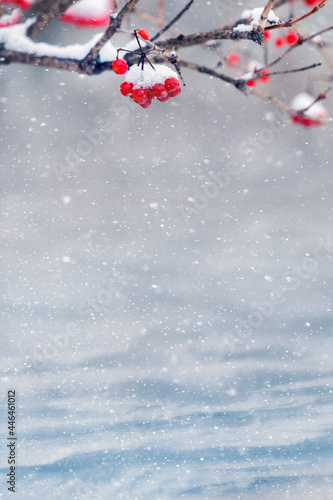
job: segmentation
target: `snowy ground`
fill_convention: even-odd
[[[188,85],[180,97],[169,103],[155,103],[146,112],[118,94],[119,77],[109,75],[87,78],[15,65],[1,70],[1,287],[4,292],[1,308],[1,366],[2,406],[6,408],[7,389],[17,390],[18,470],[16,500],[41,499],[234,500],[331,499],[333,495],[332,344],[333,241],[332,218],[332,128],[303,129],[290,124],[270,106],[247,98],[227,86],[203,76],[184,73]],[[0,497],[8,499],[6,441],[2,440]],[[304,75],[291,76],[285,90],[287,100],[307,86]],[[1,413],[1,429],[6,432],[6,410]],[[326,82],[314,85],[317,92],[327,88]]]

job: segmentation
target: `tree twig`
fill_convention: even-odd
[[[290,19],[287,21],[283,23],[277,24],[270,26],[267,27],[266,30],[271,30],[291,27],[309,17],[317,12],[326,5],[327,0],[323,0],[321,3],[314,7],[311,11],[304,15],[296,19]]]
[[[270,12],[273,8],[275,3],[275,0],[268,0],[268,1],[261,15],[260,19],[259,26],[261,30],[264,30],[266,25],[267,19]]]
[[[121,25],[126,16],[130,13],[139,0],[128,0],[123,8],[116,17],[111,16],[111,21],[109,26],[103,35],[100,39],[96,44],[89,52],[85,58],[81,62],[82,67],[89,66],[90,62],[96,61],[100,51],[110,38],[115,34],[117,30]]]
[[[180,11],[178,15],[177,15],[164,27],[155,35],[151,38],[152,43],[153,42],[158,39],[161,35],[172,27],[183,15],[191,6],[194,2],[194,0],[190,0],[190,2]]]
[[[33,37],[47,25],[53,20],[60,16],[68,8],[77,2],[79,0],[60,0],[56,1],[48,0],[40,0],[37,2],[37,6],[41,12],[38,16],[35,22],[28,28],[27,33],[28,37]]]

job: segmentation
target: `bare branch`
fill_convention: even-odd
[[[231,30],[218,29],[211,31],[186,35],[179,35],[178,37],[159,42],[159,47],[167,49],[170,49],[182,47],[186,47],[203,43],[212,40],[236,40],[245,39],[254,41],[260,45],[261,43],[261,39],[259,31],[254,30],[250,32],[235,31]]]
[[[152,42],[156,40],[165,32],[171,28],[183,15],[191,6],[194,2],[194,0],[190,0],[190,2],[181,10],[177,16],[173,19],[163,28],[154,36],[151,39]]]
[[[36,54],[32,54],[23,52],[18,52],[6,49],[0,46],[0,64],[19,63],[29,64],[36,66],[49,67],[57,69],[61,69],[78,73],[85,73],[87,72],[80,68],[80,61],[73,59],[68,59],[55,57],[45,56],[37,56]]]
[[[87,66],[93,61],[96,61],[100,51],[110,38],[114,35],[121,25],[125,18],[132,10],[139,0],[128,0],[123,8],[116,17],[111,17],[111,21],[109,26],[101,38],[93,48],[89,52],[85,58],[81,62],[82,67]]]
[[[297,110],[280,100],[274,97],[264,93],[256,89],[252,88],[248,92],[258,97],[263,100],[267,101],[274,105],[278,108],[285,110],[289,115],[300,116],[304,116],[305,112],[308,108],[301,110]],[[333,118],[326,117],[328,118],[313,118],[314,121],[324,124],[333,124]],[[312,102],[311,106],[314,104]]]
[[[324,92],[320,93],[314,101],[308,107],[304,108],[301,110],[303,114],[310,109],[313,105],[322,100],[323,100],[327,99],[327,95],[328,93],[331,89],[331,87],[330,87]]]
[[[260,29],[264,30],[266,25],[267,19],[270,12],[273,8],[275,3],[275,0],[268,0],[268,1],[261,15],[260,21],[259,24]]]
[[[77,2],[79,0],[60,0],[56,1],[48,0],[39,0],[37,4],[41,13],[37,18],[35,22],[28,28],[27,33],[28,37],[34,37],[41,30],[53,20],[62,14],[69,7]]]
[[[270,26],[267,27],[266,30],[271,30],[291,27],[309,17],[317,12],[326,5],[326,0],[323,0],[321,3],[314,7],[311,11],[304,15],[296,19],[290,19],[286,22]]]

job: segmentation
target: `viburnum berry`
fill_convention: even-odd
[[[149,39],[149,35],[148,31],[144,29],[140,29],[139,31],[138,29],[138,34],[142,39],[147,40]]]
[[[142,88],[137,88],[139,89],[134,89],[132,95],[134,101],[138,104],[142,105],[146,103],[149,99],[148,95],[147,90]]]
[[[285,38],[286,42],[290,45],[293,45],[297,43],[299,39],[299,36],[297,32],[293,30],[287,33]]]
[[[145,66],[143,70],[140,66],[135,65],[131,67],[126,76],[126,80],[121,84],[120,89],[122,95],[130,97],[143,108],[148,108],[151,104],[154,98],[161,102],[166,102],[172,98],[180,94],[181,90],[177,75],[172,69],[164,65],[157,65],[153,68],[149,66]]]
[[[181,92],[181,88],[179,85],[179,87],[172,91],[169,91],[168,94],[170,97],[174,97],[178,96]]]
[[[275,43],[274,41],[276,47],[281,48],[285,43],[285,39],[282,37],[278,37],[277,39],[276,37]]]
[[[252,79],[253,80],[250,80],[246,82],[246,86],[250,87],[254,87],[257,83],[257,81]]]
[[[225,59],[225,61],[226,65],[230,67],[238,66],[241,60],[241,58],[237,53],[233,52],[232,53],[231,51]]]
[[[259,75],[263,77],[259,79],[251,79],[246,82],[246,86],[250,87],[254,87],[258,82],[264,83],[268,83],[271,79],[271,77],[268,73],[270,72],[268,70],[264,70],[259,73]],[[265,76],[266,75],[268,76]]]
[[[152,103],[152,99],[150,99],[148,98],[146,102],[142,104],[138,104],[143,108],[145,109],[149,107],[150,107],[150,106]]]
[[[322,1],[320,0],[305,0],[305,3],[310,6],[319,4]]]
[[[264,83],[268,83],[271,79],[271,75],[270,77],[269,72],[268,70],[264,70],[260,72],[260,75],[263,77],[259,80]],[[265,76],[266,75],[268,76]]]
[[[170,94],[169,96],[168,94],[167,96],[163,98],[159,98],[159,100],[158,98],[159,102],[166,102],[170,100],[171,98]]]
[[[169,94],[175,91],[180,91],[176,94],[178,95],[181,91],[181,88],[178,79],[174,77],[170,77],[165,80],[164,85]]]
[[[294,123],[297,123],[302,125],[306,127],[308,127],[322,125],[322,124],[320,121],[311,119],[303,116],[293,115],[291,115],[291,118]]]
[[[113,61],[112,66],[113,71],[117,74],[119,74],[121,75],[127,72],[128,68],[128,66],[125,60],[117,58]]]
[[[162,100],[167,97],[168,97],[168,92],[165,86],[161,83],[158,83],[154,85],[153,84],[152,91],[154,95],[158,100]]]
[[[124,94],[125,98],[127,96],[131,97],[133,90],[133,83],[132,83],[125,81],[120,85],[120,90],[123,96]]]

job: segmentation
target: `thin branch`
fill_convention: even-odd
[[[237,88],[242,90],[243,85],[239,85],[239,80],[217,72],[217,71],[213,70],[210,68],[204,66],[182,60],[177,60],[177,63],[182,67],[197,71],[200,73],[209,75],[221,80],[222,80],[233,85]]]
[[[268,1],[261,15],[259,24],[259,28],[262,30],[264,30],[266,25],[267,19],[270,12],[273,8],[276,0],[268,0]]]
[[[268,68],[274,66],[278,63],[288,54],[292,51],[294,50],[300,45],[312,40],[314,38],[320,35],[333,29],[333,26],[330,27],[325,29],[312,35],[305,38],[300,38],[296,44],[289,46],[287,50],[274,60],[266,65],[265,68]]]
[[[81,62],[82,67],[87,66],[92,62],[97,60],[99,53],[102,48],[110,39],[116,32],[121,25],[125,18],[133,9],[139,0],[128,0],[123,8],[116,17],[112,16],[110,24],[108,28],[100,39],[97,43],[89,52],[85,58]]]
[[[182,47],[186,47],[204,43],[211,40],[236,40],[245,39],[254,41],[260,45],[261,43],[261,39],[259,31],[254,30],[250,32],[235,31],[231,30],[218,29],[211,31],[186,35],[179,35],[178,37],[159,42],[159,47],[167,49],[170,49]]]
[[[322,63],[315,63],[313,64],[308,66],[290,70],[276,71],[271,72],[262,74],[260,74],[262,71],[262,67],[258,72],[259,74],[250,78],[251,81],[265,78],[271,76],[286,74],[288,74],[305,71],[316,68],[317,67],[322,65]]]
[[[21,63],[44,67],[49,67],[57,69],[61,69],[73,72],[85,74],[88,73],[80,67],[80,61],[74,59],[53,57],[47,56],[37,56],[36,54],[32,54],[23,52],[18,52],[6,49],[0,46],[0,64]]]
[[[183,15],[191,6],[194,2],[194,0],[190,0],[190,2],[180,11],[178,15],[174,18],[163,28],[155,35],[151,38],[152,43],[153,42],[158,39],[161,35],[172,27]]]
[[[331,87],[330,87],[324,92],[320,93],[314,101],[308,107],[301,109],[302,113],[306,113],[313,105],[322,100],[323,100],[327,99],[327,95],[328,93],[331,89]]]
[[[41,12],[38,16],[35,22],[28,28],[27,33],[28,37],[34,37],[41,30],[52,21],[61,15],[68,8],[77,2],[79,0],[60,0],[56,1],[48,0],[38,0],[37,6]]]
[[[304,15],[296,19],[290,19],[287,21],[283,23],[277,24],[270,26],[267,27],[266,30],[271,30],[285,28],[289,28],[309,17],[317,12],[326,5],[327,0],[323,0],[321,3],[314,7],[311,11]]]
[[[307,108],[301,110],[297,110],[282,101],[278,99],[253,88],[249,89],[249,93],[269,102],[274,105],[278,108],[285,110],[289,115],[302,116],[306,117],[305,112]],[[309,118],[313,120],[325,124],[333,124],[333,118]],[[312,102],[311,106],[314,104]]]
[[[158,19],[160,20],[160,24],[163,25],[164,19],[164,11],[165,7],[164,4],[164,0],[159,0],[158,5]]]

